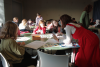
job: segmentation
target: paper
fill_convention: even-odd
[[[17,37],[16,41],[26,41],[30,39],[29,37]]]
[[[37,49],[41,47],[41,46],[48,47],[53,46],[53,44],[60,43],[53,39],[49,39],[45,42],[41,41],[35,41],[30,43],[26,45],[25,46],[25,47],[29,47],[35,49]],[[52,45],[48,45],[47,43],[52,43]]]
[[[61,46],[66,47],[72,47],[74,45],[71,43],[69,44],[61,44]]]
[[[41,41],[35,41],[30,43],[26,45],[25,46],[25,47],[29,47],[35,49],[37,49],[45,44],[45,42]]]
[[[48,43],[60,43],[54,39],[49,39],[45,42]]]

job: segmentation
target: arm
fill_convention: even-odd
[[[26,30],[30,30],[30,28],[28,24],[27,24],[25,28]]]
[[[80,18],[80,23],[84,23],[84,21],[83,21],[85,17],[86,13],[86,11],[83,11]]]
[[[88,29],[90,22],[89,18],[89,14],[87,12],[86,15],[85,21],[86,25],[87,30]]]
[[[67,25],[65,29],[66,33],[66,39],[63,40],[64,43],[67,44],[71,43],[72,36],[71,33],[72,35],[71,30],[71,26],[69,26]]]
[[[11,38],[10,45],[11,43],[10,48],[13,52],[14,53],[17,55],[22,56],[23,56],[25,52],[25,48],[17,44],[16,41],[15,41],[12,39]]]
[[[36,31],[37,31],[39,27],[35,27],[37,28],[33,31],[34,34],[38,34],[37,33]]]
[[[42,16],[40,20],[43,20],[43,18]]]
[[[46,27],[45,27],[41,30],[43,30],[43,34],[47,33],[46,32]]]
[[[36,27],[38,25],[37,18],[36,16]]]
[[[18,27],[18,34],[17,32],[18,36],[20,36],[20,31]]]

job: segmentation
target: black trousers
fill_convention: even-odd
[[[13,67],[26,67],[32,65],[36,66],[37,64],[37,57],[36,59],[32,59],[30,54],[29,54],[25,51],[24,59],[23,59],[21,63],[13,64]]]

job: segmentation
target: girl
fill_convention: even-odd
[[[0,49],[1,52],[5,57],[10,64],[11,65],[13,65],[13,67],[26,67],[31,64],[36,65],[37,61],[31,60],[31,56],[26,53],[25,50],[25,48],[21,45],[25,45],[25,43],[24,42],[20,43],[16,43],[16,41],[15,41],[17,38],[18,26],[14,23],[10,21],[9,21],[5,23],[1,30],[0,38],[1,40],[1,45],[0,43],[1,51]],[[27,63],[27,60],[31,62],[29,63]]]
[[[60,28],[61,28],[57,21],[55,20],[52,21],[53,25],[53,33],[60,33]]]
[[[63,28],[65,29],[66,33],[66,38],[63,42],[66,44],[72,43],[71,42],[71,37],[75,38],[73,39],[78,39],[80,48],[79,51],[76,56],[75,60],[75,64],[79,67],[100,67],[100,56],[99,52],[100,54],[99,47],[99,39],[96,34],[95,34],[89,30],[88,30],[77,24],[73,23],[70,16],[65,14],[66,15],[62,15],[60,18],[61,23]],[[58,40],[57,37],[56,40]]]
[[[27,20],[25,19],[23,19],[21,23],[20,22],[19,27],[20,31],[30,31],[30,29],[27,23]]]
[[[37,26],[35,30],[34,29],[33,34],[45,34],[46,32],[46,27],[44,26],[44,22],[45,21],[41,20],[40,19],[39,26]]]

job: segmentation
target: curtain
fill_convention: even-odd
[[[93,12],[93,19],[95,20],[93,20],[95,23],[96,19],[99,19],[100,21],[100,0],[95,2],[94,1]]]

